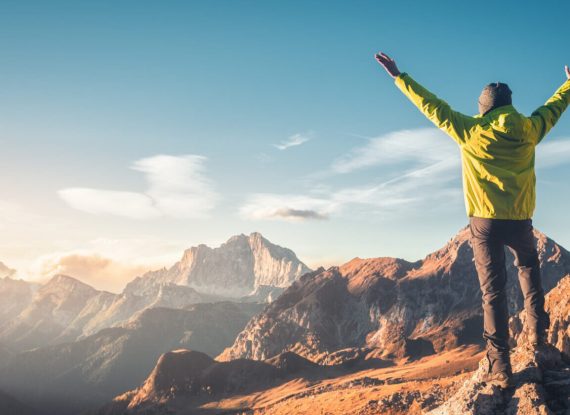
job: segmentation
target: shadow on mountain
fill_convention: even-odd
[[[359,354],[338,364],[325,366],[317,364],[292,352],[285,352],[264,361],[245,359],[237,359],[229,361],[216,361],[204,353],[188,350],[178,350],[162,355],[153,371],[141,386],[118,397],[99,411],[98,415],[117,415],[130,411],[134,413],[156,413],[154,411],[170,411],[164,403],[177,402],[193,414],[235,413],[228,409],[211,411],[199,407],[206,403],[218,401],[235,396],[256,393],[276,387],[295,379],[313,382],[342,376],[360,370],[393,366],[392,362],[370,356],[371,352]],[[242,412],[248,408],[239,408]]]

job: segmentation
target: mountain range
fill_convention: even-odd
[[[239,335],[233,345],[218,357],[222,360],[245,358],[262,360],[286,351],[293,351],[316,362],[325,363],[339,350],[351,348],[381,350],[381,356],[389,358],[409,356],[415,358],[451,349],[463,345],[481,342],[482,322],[481,297],[469,239],[469,229],[464,228],[442,248],[419,261],[411,262],[395,258],[355,259],[341,266],[318,270],[299,279],[261,313],[253,318]],[[570,272],[570,253],[540,232],[535,231],[544,289],[548,291],[564,276]],[[518,282],[511,252],[506,249],[509,279],[508,286],[509,309],[512,315],[522,309],[524,303]],[[267,333],[280,333],[271,337]]]
[[[257,233],[248,236],[240,235],[232,237],[218,248],[212,248],[202,245],[185,250],[181,260],[168,269],[150,272],[131,281],[120,294],[97,290],[75,278],[57,274],[42,286],[6,277],[0,280],[0,344],[15,350],[25,350],[77,340],[96,333],[102,329],[115,326],[128,320],[135,314],[154,307],[181,308],[189,304],[226,300],[242,302],[263,302],[271,300],[302,274],[309,270],[291,250],[274,245]]]
[[[547,303],[554,322],[548,339],[560,349],[550,348],[547,355],[554,374],[562,383],[525,377],[537,363],[536,357],[527,351],[524,335],[519,329],[524,325],[523,303],[514,266],[507,267],[509,300],[514,338],[520,343],[513,357],[516,372],[517,398],[499,393],[500,399],[494,397],[497,392],[481,380],[486,369],[483,363],[471,374],[481,356],[481,299],[467,228],[464,228],[441,249],[414,263],[395,258],[355,259],[341,266],[322,269],[303,275],[262,311],[253,317],[231,346],[213,360],[189,350],[181,350],[162,356],[148,378],[137,388],[118,396],[98,413],[106,415],[156,413],[182,414],[253,413],[274,414],[327,412],[341,414],[397,414],[420,413],[440,407],[438,414],[495,414],[512,407],[512,414],[547,414],[546,408],[570,405],[570,368],[562,363],[570,345],[567,306],[556,312],[554,301],[567,305],[570,301],[567,288],[570,271],[570,253],[542,233],[534,231],[545,290],[550,292]],[[301,368],[294,374],[274,371],[271,362],[285,360]],[[534,398],[544,401],[543,412],[529,412]],[[548,390],[556,387],[560,396],[547,402]],[[348,412],[338,409],[349,404],[352,409]],[[507,263],[512,264],[513,258],[507,250]],[[261,390],[258,379],[266,379]],[[350,394],[356,387],[359,391],[355,397]],[[233,385],[228,379],[240,379]],[[535,385],[528,389],[528,381]]]
[[[187,250],[180,261],[169,268],[150,272],[130,282],[120,295],[99,291],[71,277],[57,276],[42,286],[6,278],[0,279],[0,294],[18,303],[0,307],[0,400],[42,409],[42,413],[75,414],[85,410],[101,415],[138,414],[311,414],[319,411],[334,414],[419,414],[433,409],[434,414],[481,414],[510,413],[530,414],[557,413],[570,407],[570,361],[569,319],[570,253],[536,229],[534,234],[552,323],[548,340],[555,346],[543,352],[550,372],[537,377],[537,356],[527,352],[523,305],[511,252],[506,249],[509,299],[517,386],[514,395],[499,394],[482,380],[485,367],[483,358],[481,300],[468,229],[462,229],[440,249],[415,262],[386,257],[352,260],[340,266],[310,270],[289,250],[269,243],[257,233],[233,237],[218,248],[197,247]],[[534,401],[541,412],[532,412]],[[107,401],[99,410],[93,409]]]
[[[230,345],[252,316],[261,310],[263,303],[275,297],[304,272],[309,270],[291,250],[274,245],[257,233],[248,236],[236,235],[216,249],[202,245],[188,249],[180,260],[170,268],[148,273],[134,280],[119,294],[98,290],[71,276],[55,275],[43,285],[14,279],[14,272],[0,279],[0,389],[19,400],[58,414],[75,413],[87,407],[104,402],[124,390],[135,387],[148,373],[162,353],[182,347],[204,352],[214,357]]]

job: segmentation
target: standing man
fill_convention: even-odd
[[[486,86],[478,99],[479,114],[473,117],[461,114],[419,84],[409,75],[399,71],[394,60],[381,52],[374,57],[395,81],[396,85],[428,119],[445,132],[459,145],[461,154],[464,197],[468,216],[475,262],[481,289],[484,320],[484,337],[487,343],[487,356],[489,363],[488,381],[504,388],[512,385],[512,372],[509,355],[508,312],[506,294],[506,271],[504,245],[508,247],[514,255],[527,316],[529,337],[534,346],[545,343],[550,318],[544,309],[544,293],[542,287],[538,256],[533,236],[532,216],[535,208],[535,147],[555,124],[570,103],[570,68],[565,67],[567,79],[548,101],[527,117],[516,111],[512,104],[511,91],[507,84],[496,82]]]

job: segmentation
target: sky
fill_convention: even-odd
[[[42,279],[61,271],[101,288],[118,292],[128,280],[144,271],[173,264],[187,247],[203,243],[216,247],[235,234],[260,232],[270,241],[292,249],[311,267],[340,264],[355,257],[394,256],[416,261],[442,246],[468,223],[462,195],[459,151],[453,141],[435,128],[410,104],[372,57],[380,49],[393,57],[400,68],[463,113],[477,114],[477,98],[485,83],[500,81],[510,84],[516,109],[529,115],[565,81],[564,65],[569,63],[567,23],[570,2],[558,1],[525,4],[513,2],[258,1],[0,1],[0,7],[0,261],[17,270],[21,278]],[[569,249],[570,229],[568,179],[570,175],[570,114],[566,114],[537,149],[537,207],[533,220],[535,227]]]

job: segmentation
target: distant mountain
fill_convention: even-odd
[[[21,280],[13,279],[8,276],[0,279],[0,331],[9,322],[21,313],[32,301],[34,293],[38,288],[37,284],[32,283]]]
[[[151,370],[160,355],[173,349],[190,348],[214,356],[230,345],[252,316],[261,310],[262,305],[249,303],[218,302],[191,305],[182,309],[154,308],[145,309],[127,322],[119,326],[99,331],[95,334],[75,342],[40,348],[12,356],[5,367],[0,367],[0,388],[29,403],[46,408],[55,403],[51,410],[58,414],[69,413],[94,404],[99,404],[124,391],[138,386]]]
[[[230,298],[239,302],[266,302],[276,298],[290,283],[309,270],[295,255],[291,250],[274,245],[257,233],[248,236],[242,235],[234,236],[221,246],[213,249],[203,245],[186,250],[181,260],[170,268],[148,273],[130,282],[120,295],[98,290],[72,277],[58,274],[41,287],[22,281],[7,278],[0,279],[0,343],[17,350],[22,350],[73,341],[96,333],[102,329],[119,325],[143,310],[156,307],[181,308],[189,304],[225,300]]]
[[[114,326],[128,320],[138,313],[146,309],[157,307],[181,308],[190,304],[213,300],[212,296],[199,294],[192,288],[168,284],[155,286],[140,296],[128,293],[118,295],[96,289],[74,278],[63,275],[56,275],[34,293],[25,283],[12,280],[0,285],[0,297],[4,302],[0,306],[2,312],[2,305],[6,308],[5,314],[11,318],[0,330],[0,342],[13,349],[24,350],[72,341],[95,333],[101,329]],[[3,287],[11,287],[10,291],[3,292]]]
[[[112,327],[122,323],[130,319],[145,310],[159,307],[176,308],[174,309],[182,308],[190,304],[223,300],[225,298],[200,293],[190,287],[183,286],[167,283],[154,285],[150,287],[143,292],[136,294],[126,290],[121,295],[114,295],[112,301],[100,311],[92,316],[83,326],[81,338],[95,333],[103,328]]]
[[[62,332],[66,330],[84,308],[93,298],[98,296],[100,292],[76,279],[62,275],[56,275],[38,290],[33,299],[15,318],[0,331],[0,339],[7,344],[23,349],[33,348],[39,345],[52,343]],[[81,332],[75,332],[76,337]]]
[[[445,247],[414,263],[395,258],[355,259],[344,265],[304,275],[287,289],[261,313],[251,320],[232,346],[219,356],[222,361],[243,358],[263,360],[290,350],[318,362],[326,362],[332,353],[345,348],[376,348],[384,358],[397,358],[406,356],[417,357],[454,348],[460,345],[481,342],[482,325],[481,296],[469,238],[469,230],[464,227]],[[536,230],[535,235],[539,253],[544,289],[549,290],[562,278],[570,272],[570,253]],[[519,289],[512,254],[507,249],[509,305],[512,314],[523,307],[523,299]]]
[[[201,293],[215,294],[232,298],[237,298],[254,294],[262,287],[267,291],[267,287],[285,288],[302,275],[311,270],[297,258],[293,251],[273,244],[258,233],[253,233],[248,236],[242,234],[232,237],[218,248],[211,248],[205,245],[200,245],[186,250],[181,260],[168,269],[150,272],[134,280],[127,285],[124,292],[140,295],[158,284],[170,283],[194,288]]]

